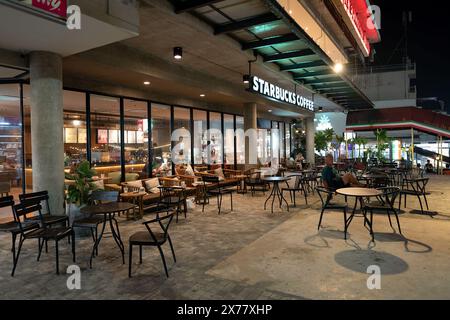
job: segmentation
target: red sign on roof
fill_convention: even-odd
[[[55,15],[65,18],[67,17],[67,0],[32,0],[32,6],[43,10]]]

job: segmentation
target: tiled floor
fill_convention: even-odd
[[[0,235],[0,290],[2,299],[305,299],[336,299],[359,298],[365,299],[416,298],[450,298],[450,278],[448,274],[450,251],[450,210],[446,201],[450,196],[450,179],[446,177],[432,177],[429,188],[431,209],[440,213],[433,218],[406,213],[418,206],[417,201],[411,198],[405,213],[400,216],[404,237],[392,232],[385,216],[377,216],[375,222],[376,242],[372,244],[361,219],[356,218],[350,228],[350,237],[346,242],[343,238],[342,213],[328,213],[324,219],[324,229],[317,231],[319,201],[317,196],[310,196],[308,207],[300,194],[297,200],[298,207],[289,212],[276,210],[274,214],[263,210],[264,196],[259,193],[253,198],[249,194],[235,196],[234,212],[229,212],[229,200],[224,198],[225,212],[219,216],[214,202],[203,212],[199,206],[188,213],[188,219],[181,218],[178,224],[172,224],[170,232],[173,240],[178,263],[174,264],[168,246],[164,248],[169,267],[170,278],[166,279],[158,252],[153,248],[144,248],[144,263],[139,265],[136,251],[133,268],[133,278],[129,279],[127,265],[123,265],[119,251],[111,238],[103,239],[92,269],[88,267],[91,239],[77,240],[77,264],[81,269],[81,290],[69,290],[66,285],[69,274],[54,275],[54,247],[37,263],[37,241],[26,242],[14,279],[10,277],[11,260],[9,235]],[[382,276],[382,290],[367,290],[367,265],[380,265]],[[120,228],[127,251],[128,238],[131,233],[145,228],[141,223],[120,218]],[[68,243],[62,241],[60,269],[64,270],[72,263]]]

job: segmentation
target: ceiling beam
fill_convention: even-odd
[[[282,71],[288,71],[300,69],[316,67],[325,66],[326,64],[326,63],[320,60],[316,61],[302,63],[294,64],[286,66],[281,66],[280,69]]]
[[[309,56],[315,55],[315,53],[310,49],[307,49],[303,50],[294,51],[283,53],[267,56],[264,57],[264,62],[273,62],[287,59],[304,57]]]
[[[344,83],[318,83],[312,85],[313,88],[318,91],[322,90],[335,89],[347,89],[352,92],[351,88]]]
[[[311,72],[299,74],[294,75],[294,79],[297,80],[306,79],[304,78],[314,77],[331,75],[334,72],[331,70],[322,70],[324,71]]]
[[[273,13],[264,14],[245,19],[234,22],[227,23],[216,26],[213,34],[217,35],[231,32],[249,28],[254,26],[272,22],[279,20]]]
[[[295,34],[289,33],[290,34],[286,34],[279,36],[273,37],[255,41],[250,42],[242,44],[242,50],[246,50],[259,48],[278,44],[295,41],[299,40],[297,36]]]
[[[177,14],[195,10],[195,9],[213,4],[219,2],[224,1],[222,0],[188,0],[182,2],[178,1],[175,5],[175,13]]]
[[[314,80],[304,81],[304,84],[309,85],[322,84],[326,84],[332,82],[338,82],[342,83],[346,81],[344,81],[338,77],[334,76],[335,77],[331,77],[319,79]]]

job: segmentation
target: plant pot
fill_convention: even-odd
[[[77,205],[73,203],[69,203],[66,207],[66,213],[69,218],[69,222],[71,227],[73,223],[76,220],[83,218],[89,217],[89,215],[84,214],[80,212],[81,208],[85,207],[86,205],[84,204],[80,206]],[[86,228],[74,228],[76,236],[76,237],[80,238],[91,237],[91,233],[90,229]]]

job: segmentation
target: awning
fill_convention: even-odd
[[[344,74],[336,74],[333,69],[334,63],[326,54],[290,16],[276,1],[268,0],[249,0],[245,1],[227,0],[223,1],[217,0],[213,1],[195,0],[172,0],[176,13],[188,12],[207,23],[213,28],[216,35],[226,34],[241,44],[243,50],[252,50],[263,58],[265,63],[276,64],[281,72],[290,73],[294,81],[324,96],[335,103],[350,110],[373,109],[373,104],[355,84]]]

